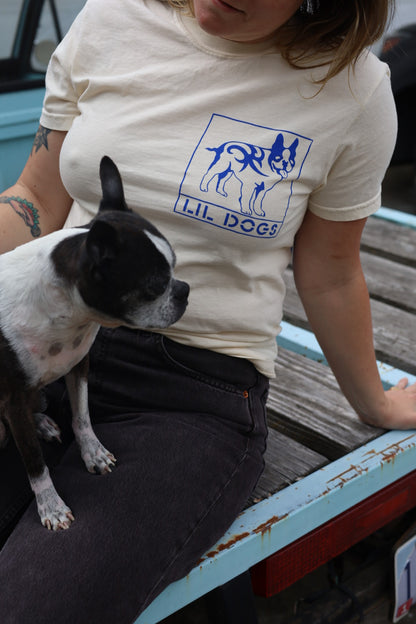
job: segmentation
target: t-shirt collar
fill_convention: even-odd
[[[278,52],[273,40],[271,39],[255,43],[241,43],[228,40],[206,33],[199,25],[197,21],[194,17],[186,15],[182,12],[176,10],[175,15],[175,19],[179,27],[196,47],[207,53],[224,57],[231,57],[261,55]]]

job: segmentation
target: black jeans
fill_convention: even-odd
[[[155,333],[123,329],[101,331],[91,352],[90,385],[90,408],[95,430],[100,440],[117,457],[117,467],[110,475],[96,476],[87,472],[75,444],[71,443],[51,473],[58,492],[74,513],[75,521],[67,531],[49,532],[41,525],[33,502],[29,505],[0,552],[0,623],[8,624],[131,624],[139,614],[169,583],[186,575],[205,551],[219,539],[244,506],[262,471],[266,436],[265,409],[268,381],[247,361],[180,345]],[[0,522],[8,523],[27,495],[27,479],[12,446],[4,452],[10,467],[0,472]],[[56,396],[58,385],[49,389]]]

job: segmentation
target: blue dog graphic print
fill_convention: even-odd
[[[265,195],[277,184],[286,178],[295,167],[296,153],[299,142],[298,138],[294,139],[290,146],[285,146],[283,134],[279,132],[271,149],[243,142],[226,142],[216,147],[206,149],[213,151],[215,155],[200,183],[200,191],[207,192],[214,183],[216,193],[224,197],[229,197],[225,187],[233,175],[240,184],[240,192],[239,201],[241,213],[245,215],[255,214],[264,218],[263,202]]]

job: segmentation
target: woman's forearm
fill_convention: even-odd
[[[0,253],[3,253],[21,244],[62,227],[72,202],[61,181],[59,171],[59,153],[65,136],[65,132],[50,131],[40,127],[36,136],[34,146],[23,171],[15,185],[0,193]]]
[[[360,241],[364,220],[344,223],[327,221],[308,212],[295,240],[293,260],[295,282],[311,325],[344,394],[362,420],[370,424],[391,429],[407,429],[416,427],[416,384],[408,385],[406,379],[401,380],[393,390],[384,391],[378,371],[374,348],[370,301],[360,261]]]
[[[319,342],[344,394],[359,416],[368,423],[380,425],[380,418],[385,409],[385,395],[378,371],[374,349],[370,304],[368,293],[364,278],[361,272],[357,272],[351,280],[327,291],[300,290],[300,295],[312,328]]]
[[[8,189],[0,195],[0,252],[6,251],[22,243],[38,237],[42,234],[43,219],[41,218],[42,212],[36,199],[28,190],[17,184],[15,186]]]

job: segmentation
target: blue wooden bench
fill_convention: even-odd
[[[203,558],[187,577],[169,586],[146,610],[137,620],[135,624],[154,624],[213,589],[223,584],[300,539],[308,536],[316,546],[313,531],[363,502],[370,503],[362,506],[364,516],[369,514],[368,509],[375,506],[367,500],[400,480],[405,479],[402,490],[393,489],[377,500],[376,519],[368,524],[368,529],[355,534],[358,541],[399,515],[416,505],[416,482],[414,470],[416,465],[416,432],[390,431],[349,454],[296,482],[276,494],[249,507],[236,520],[224,536]],[[305,562],[306,553],[312,549],[304,542],[295,555],[297,568],[302,567],[297,578],[293,575],[292,582],[349,547],[356,541],[344,539],[340,550],[330,549],[329,555],[319,554],[313,563]],[[385,383],[393,385],[404,372],[393,369],[382,372]],[[394,497],[398,498],[396,506],[380,516],[383,505]],[[292,340],[296,330],[286,326],[282,337],[283,341]],[[284,582],[276,584],[279,590],[288,585]],[[307,344],[296,343],[296,347],[307,348]],[[261,586],[261,571],[257,584]],[[414,491],[408,492],[409,486]]]
[[[154,624],[196,599],[250,569],[254,588],[259,595],[271,596],[407,511],[416,505],[416,431],[378,432],[375,438],[271,495],[245,509],[218,543],[211,548],[187,577],[169,586],[146,610],[137,620],[135,624]],[[303,356],[322,365],[326,361],[312,333],[291,323],[284,322],[278,339],[279,347]],[[411,241],[416,252],[416,217],[384,208],[377,213],[377,218],[400,227],[412,229]],[[407,376],[412,383],[416,378],[409,370],[414,370],[414,360],[403,370],[379,361],[380,374],[386,388],[396,384],[401,377]],[[413,277],[413,294],[416,284],[416,266],[411,257],[410,261]],[[409,341],[416,339],[415,324],[407,329],[412,332]],[[318,383],[315,389],[318,397],[320,391]]]

